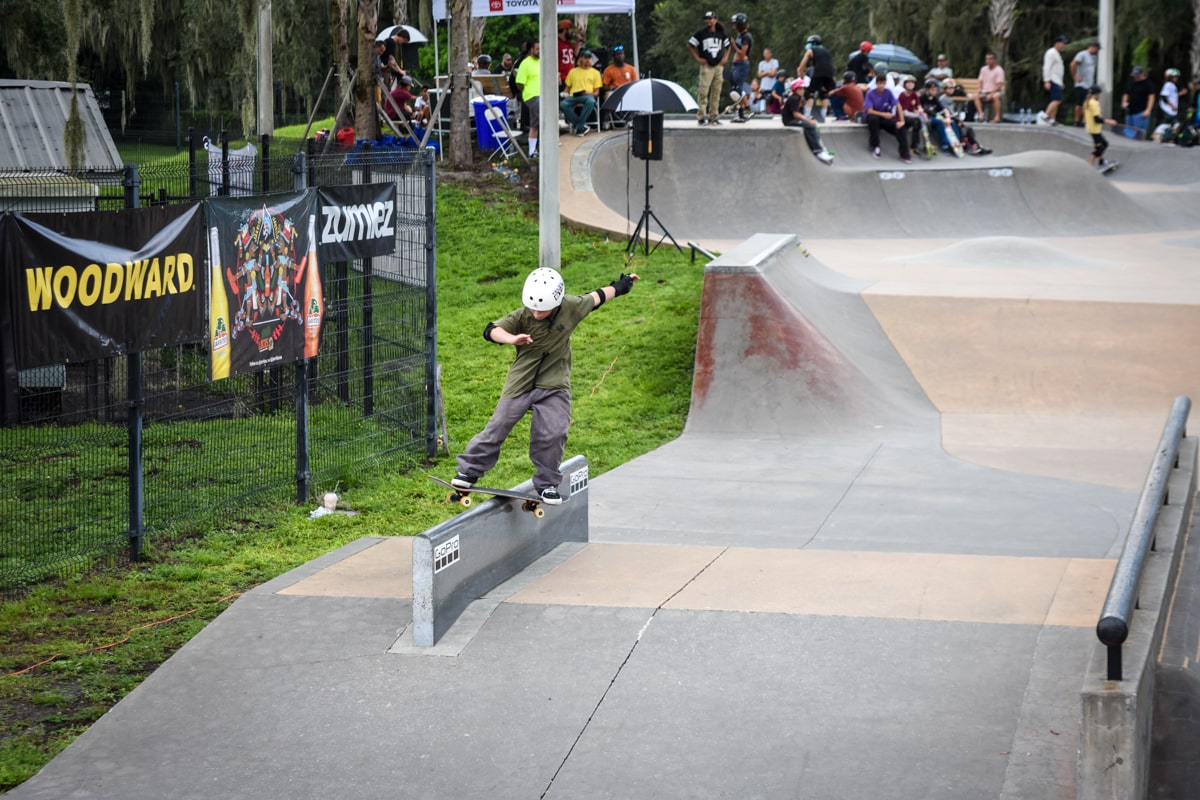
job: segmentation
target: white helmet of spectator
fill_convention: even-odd
[[[533,270],[526,279],[522,292],[523,303],[528,308],[535,311],[548,311],[557,308],[562,302],[565,292],[565,283],[560,273],[553,269],[543,267]]]

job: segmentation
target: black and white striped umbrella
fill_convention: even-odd
[[[652,111],[675,112],[695,111],[699,106],[689,93],[679,85],[668,80],[653,78],[647,78],[634,81],[617,88],[603,103],[602,109],[618,112],[648,112]]]

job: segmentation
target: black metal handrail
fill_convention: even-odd
[[[1147,553],[1155,548],[1154,528],[1160,508],[1168,502],[1167,491],[1171,470],[1177,467],[1180,443],[1186,435],[1186,426],[1191,404],[1190,398],[1180,395],[1174,401],[1134,514],[1122,553],[1117,563],[1107,596],[1096,627],[1098,638],[1107,648],[1108,680],[1122,680],[1122,646],[1129,634],[1130,621],[1138,601],[1138,591]]]

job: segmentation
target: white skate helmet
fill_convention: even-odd
[[[525,281],[522,293],[523,302],[526,307],[535,311],[548,311],[556,308],[561,304],[565,291],[565,284],[559,272],[550,268],[539,268],[531,272]]]

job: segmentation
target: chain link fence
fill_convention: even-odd
[[[214,156],[193,131],[187,159],[80,177],[25,174],[4,176],[3,211],[82,213],[163,203],[189,203],[206,197],[390,181],[398,188],[394,255],[321,265],[326,311],[318,358],[210,383],[207,339],[124,356],[22,370],[5,388],[17,407],[0,433],[0,593],[89,564],[99,557],[138,558],[144,545],[169,542],[216,513],[235,521],[245,506],[292,497],[305,503],[320,491],[353,486],[356,475],[374,468],[414,462],[436,452],[435,384],[434,157],[430,151],[391,149],[323,152],[318,143],[261,142],[253,155],[230,153],[220,134],[209,137]]]

